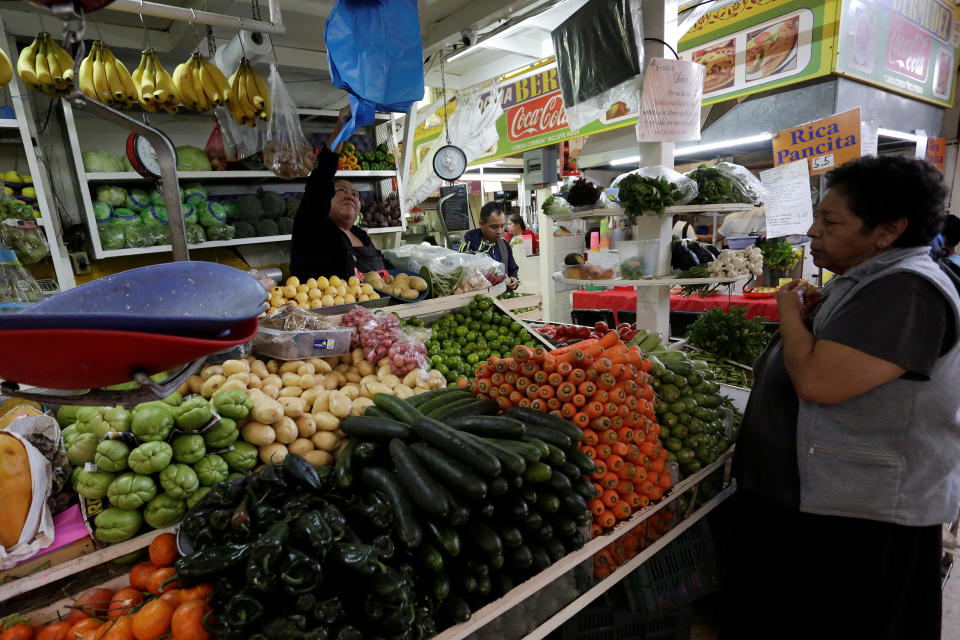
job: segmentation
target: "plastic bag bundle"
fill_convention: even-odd
[[[34,221],[7,219],[0,222],[0,245],[15,252],[21,264],[32,264],[40,261],[50,254],[42,234]]]
[[[364,352],[365,359],[370,362],[377,362],[384,357],[388,356],[391,348],[399,337],[401,324],[400,320],[396,315],[379,312],[373,314],[360,329],[360,345]]]
[[[726,162],[720,162],[711,167],[701,166],[687,173],[687,177],[696,181],[698,186],[698,194],[693,203],[699,204],[741,203],[748,204],[760,204],[766,196],[766,189],[758,178],[743,166]]]
[[[237,123],[225,107],[217,107],[214,112],[221,129],[222,138],[228,160],[242,160],[250,157],[262,151],[265,137],[265,128],[261,120],[257,120],[256,127],[250,127]]]
[[[101,245],[104,250],[110,250],[123,249],[125,246],[125,229],[123,225],[110,222],[96,225]]]
[[[17,258],[16,254],[11,250],[0,249],[0,311],[6,307],[13,308],[37,302],[42,298],[42,293],[35,279],[22,265]]]
[[[628,113],[637,111],[642,78],[643,44],[642,13],[639,0],[590,0],[550,33],[557,59],[558,77],[569,126],[573,131],[595,120],[606,118],[608,111],[615,108]],[[596,64],[601,59],[604,64]]]
[[[309,176],[314,166],[314,158],[313,149],[304,136],[296,106],[288,92],[280,76],[276,64],[271,64],[268,82],[272,107],[272,114],[267,127],[263,153],[264,163],[269,170],[282,179],[291,179]]]
[[[428,365],[426,348],[421,335],[398,329],[395,340],[388,350],[388,355],[390,362],[391,372],[396,376],[401,377],[416,369],[427,369]],[[429,340],[429,330],[427,337]]]
[[[222,131],[220,123],[215,119],[215,126],[209,137],[204,149],[205,153],[210,160],[213,170],[220,171],[227,169],[228,159],[224,143]]]
[[[503,282],[506,278],[506,270],[503,264],[485,254],[460,253],[446,248],[428,245],[407,245],[385,251],[385,255],[395,266],[406,270],[419,272],[430,277],[432,297],[439,297],[467,291],[476,291]],[[464,287],[459,286],[464,279],[470,282],[469,287],[464,282]],[[423,268],[429,273],[424,274]]]

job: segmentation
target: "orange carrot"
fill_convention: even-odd
[[[605,390],[597,390],[593,395],[592,399],[604,404],[610,401],[609,397],[609,393]]]
[[[481,364],[476,367],[475,373],[475,377],[480,378],[484,378],[489,377],[492,373],[491,368],[485,364]]]
[[[613,490],[607,490],[602,494],[601,498],[603,502],[608,508],[616,505],[619,501],[619,495]]]
[[[544,402],[541,399],[537,398],[530,401],[530,408],[533,410],[543,412],[546,407]]]
[[[587,339],[579,342],[556,349],[550,352],[550,355],[557,356],[562,355],[576,349],[581,350],[593,346],[598,343],[598,339]]]
[[[576,385],[582,385],[586,380],[586,374],[583,369],[575,368],[570,371],[568,376],[568,380],[572,383]]]
[[[492,385],[492,381],[487,378],[481,378],[476,381],[477,385],[478,391],[485,394],[488,393]]]
[[[509,395],[509,399],[512,405],[517,405],[523,396],[519,391],[513,390]]]
[[[619,484],[620,480],[616,474],[609,471],[601,478],[601,483],[604,491],[609,490],[615,490]]]
[[[504,375],[505,383],[510,385],[514,385],[518,377],[517,373],[511,371]]]
[[[573,367],[571,363],[566,361],[561,361],[557,366],[557,373],[563,376],[567,376],[573,371]]]
[[[588,446],[595,446],[599,442],[599,438],[597,433],[591,429],[584,429],[582,442]]]
[[[626,496],[634,491],[634,487],[632,483],[627,480],[619,479],[618,476],[618,481],[615,487],[616,491],[622,496]]]
[[[598,385],[601,389],[608,390],[612,389],[616,386],[617,382],[615,378],[608,373],[603,373],[599,379]]]
[[[584,354],[596,356],[600,354],[606,349],[610,348],[620,342],[618,334],[614,331],[610,331],[599,339],[593,344],[588,346],[578,343],[585,347]]]
[[[530,383],[524,390],[524,392],[528,398],[533,399],[538,397],[539,387],[537,384]]]
[[[548,384],[544,384],[538,388],[538,395],[540,398],[545,400],[551,398],[555,395],[555,388]]]
[[[594,401],[588,403],[585,408],[585,412],[592,418],[602,415],[603,411],[603,405],[599,401]]]
[[[596,452],[593,446],[589,445],[584,445],[580,447],[580,451],[584,453],[588,457],[595,460],[596,458]]]
[[[577,412],[573,417],[571,421],[576,426],[582,429],[588,428],[590,421],[590,417],[586,414],[582,412]]]
[[[623,442],[618,442],[614,441],[611,445],[614,454],[622,458],[629,453],[629,446]],[[619,431],[617,435],[619,438]]]
[[[632,491],[623,496],[623,501],[627,503],[634,508],[639,508],[643,506],[641,502],[640,495]]]
[[[621,501],[613,507],[613,512],[616,518],[622,520],[630,517],[632,513],[632,509],[630,504],[625,501]],[[624,560],[626,559],[625,554],[625,548],[624,551]]]
[[[498,387],[501,396],[509,397],[510,394],[516,390],[510,385],[505,383]]]
[[[495,400],[501,396],[500,392],[498,387],[491,387],[491,388],[488,393],[491,398]]]
[[[585,407],[587,403],[587,398],[582,394],[579,393],[574,395],[571,401],[575,406],[580,407]]]
[[[519,401],[518,406],[524,408],[529,408],[530,404],[530,400],[527,398],[523,398]]]
[[[506,409],[512,406],[511,402],[507,396],[501,396],[496,399],[497,404],[500,409]]]
[[[612,451],[611,447],[607,444],[603,443],[599,443],[595,448],[596,449],[598,458],[606,460],[608,457],[612,456]]]
[[[522,369],[523,363],[520,361],[515,359],[511,359],[507,369],[512,372],[518,372]]]
[[[598,433],[600,439],[603,443],[611,445],[615,444],[618,440],[618,436],[617,432],[611,429]]]
[[[619,407],[615,402],[608,402],[604,404],[604,415],[611,418],[618,415]]]
[[[593,369],[594,369],[602,373],[610,372],[612,366],[612,362],[606,358],[598,358],[593,364]]]
[[[614,416],[616,417],[611,418],[611,428],[618,431],[624,426],[624,422],[622,418],[618,416]]]
[[[504,374],[500,372],[496,372],[491,376],[491,380],[492,384],[498,387],[504,383],[505,379]]]
[[[601,516],[606,508],[603,502],[598,498],[593,500],[588,503],[588,507],[591,512],[594,516]]]
[[[560,386],[564,381],[564,377],[559,373],[551,373],[548,377],[547,381],[552,387],[556,388]]]
[[[515,384],[517,390],[521,392],[525,391],[526,387],[530,385],[530,380],[525,377],[518,377]]]
[[[650,470],[659,474],[664,472],[665,466],[665,460],[659,457],[652,460]]]
[[[641,453],[652,458],[657,457],[661,448],[660,446],[653,443],[648,442],[644,442],[639,445]]]
[[[663,491],[660,486],[655,486],[648,494],[649,500],[654,501],[659,499],[663,496]]]
[[[606,462],[608,467],[611,471],[618,471],[623,467],[624,463],[623,459],[618,455],[614,455],[611,448],[611,454],[606,458]]]
[[[559,399],[552,397],[547,399],[546,404],[547,408],[550,413],[560,417],[560,411],[562,404]]]
[[[610,429],[611,425],[611,422],[609,418],[605,416],[598,416],[590,420],[590,427],[596,430],[603,430]]]
[[[542,367],[543,371],[550,373],[556,371],[558,364],[557,358],[551,355],[546,357],[542,363]]]
[[[566,402],[570,401],[576,393],[576,388],[571,382],[562,382],[557,388],[557,397]]]
[[[532,377],[540,368],[537,362],[528,361],[523,364],[521,368],[521,373],[528,377]]]
[[[594,462],[596,468],[595,473],[590,476],[596,479],[601,478],[607,471],[606,465],[602,459],[596,458]]]
[[[567,402],[562,404],[561,411],[561,416],[563,419],[570,420],[577,414],[577,407],[570,402]]]
[[[630,480],[632,481],[637,479],[637,467],[634,463],[630,462],[625,462],[618,472],[618,476],[622,479]]]
[[[669,489],[672,485],[672,481],[669,474],[664,474],[660,476],[659,484],[660,488],[664,490]]]
[[[586,381],[581,383],[578,387],[578,392],[582,394],[586,397],[592,397],[596,392],[597,388],[595,384],[588,381]]]
[[[618,404],[618,409],[617,414],[619,418],[626,419],[630,417],[631,411],[628,405],[624,404]]]
[[[591,538],[597,538],[603,534],[603,529],[598,523],[593,523],[591,526]]]
[[[634,439],[634,430],[628,427],[625,427],[617,431],[618,441],[622,443],[632,443]],[[620,453],[618,451],[618,455],[626,456],[628,452]],[[624,448],[629,450],[629,446],[625,445]]]

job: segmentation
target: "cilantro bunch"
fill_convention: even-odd
[[[687,332],[687,339],[693,345],[720,357],[749,365],[762,354],[769,337],[764,328],[763,318],[757,317],[748,320],[745,316],[745,307],[732,305],[727,313],[715,306],[689,326]]]

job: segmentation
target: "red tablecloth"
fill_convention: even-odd
[[[696,296],[688,297],[672,294],[670,302],[670,310],[704,312],[713,307],[719,307],[725,310],[732,305],[739,305],[747,308],[747,317],[764,316],[770,321],[780,321],[774,297],[757,299],[734,295],[720,294],[706,298]],[[616,312],[623,310],[636,311],[636,290],[631,287],[615,287],[601,291],[588,291],[581,289],[573,292],[573,307],[577,309],[610,309]]]

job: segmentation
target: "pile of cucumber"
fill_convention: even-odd
[[[463,388],[448,388],[405,399],[378,394],[364,416],[345,417],[340,427],[352,439],[338,458],[334,472],[338,488],[372,492],[386,503],[392,513],[391,533],[419,575],[418,584],[428,586],[441,624],[454,624],[467,620],[472,611],[497,598],[585,543],[592,516],[586,504],[596,496],[594,487],[583,475],[595,473],[594,462],[576,448],[583,432],[564,419],[516,407],[498,416],[496,402],[478,400]]]

